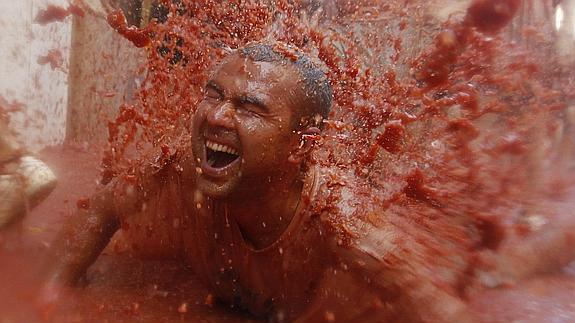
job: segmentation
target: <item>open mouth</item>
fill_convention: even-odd
[[[229,165],[235,161],[239,158],[239,152],[235,149],[229,146],[213,142],[214,141],[206,140],[206,157],[208,166],[218,169],[219,168],[223,168]]]

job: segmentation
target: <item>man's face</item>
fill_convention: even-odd
[[[292,128],[292,122],[296,111],[302,107],[301,100],[302,90],[297,72],[293,67],[279,63],[259,62],[234,54],[221,65],[206,86],[205,96],[192,120],[192,146],[196,169],[196,185],[201,192],[211,197],[223,197],[238,191],[247,191],[256,192],[260,187],[269,185],[273,181],[281,180],[282,173],[294,166],[289,164],[288,158],[299,143],[299,137]]]

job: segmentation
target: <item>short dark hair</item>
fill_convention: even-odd
[[[307,111],[307,114],[299,117],[311,117],[311,122],[316,121],[316,126],[321,127],[323,123],[322,119],[327,119],[331,109],[333,97],[333,90],[325,73],[318,67],[317,67],[307,55],[296,49],[278,42],[274,44],[260,43],[250,43],[238,50],[241,56],[247,57],[257,62],[291,62],[299,73],[303,80],[303,89],[305,93],[307,103],[311,106],[311,111]],[[322,120],[316,120],[316,114],[320,116]]]

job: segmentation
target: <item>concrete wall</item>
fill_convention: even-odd
[[[33,150],[38,150],[45,146],[62,142],[65,135],[68,84],[67,79],[68,60],[70,48],[71,24],[70,17],[64,21],[43,26],[32,23],[38,11],[49,3],[66,6],[67,0],[0,0],[0,63],[0,95],[9,102],[16,101],[23,103],[25,107],[22,112],[13,114],[11,126],[19,133],[19,138],[29,147]],[[38,64],[38,58],[55,49],[60,50],[64,62],[61,68],[52,70],[49,64],[45,65]]]
[[[116,33],[100,15],[88,15],[83,18],[74,18],[69,80],[70,80],[67,132],[67,140],[101,143],[107,139],[107,122],[116,115],[119,106],[124,103],[131,103],[145,72],[142,68],[145,64],[145,51],[134,47],[131,43]]]
[[[141,73],[138,69],[143,58],[143,52],[134,48],[108,26],[99,1],[86,1],[90,7],[84,18],[68,17],[62,22],[56,22],[43,26],[33,22],[36,15],[49,4],[67,7],[69,0],[0,0],[0,63],[0,96],[10,103],[17,101],[25,106],[20,113],[12,113],[10,127],[18,133],[19,140],[32,150],[37,151],[46,146],[61,143],[65,140],[101,142],[106,139],[106,121],[114,116],[120,104],[130,100],[137,87]],[[60,51],[63,61],[62,66],[53,70],[49,64],[42,65],[37,62],[39,58],[48,54],[52,50]]]

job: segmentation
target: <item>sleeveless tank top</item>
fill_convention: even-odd
[[[243,237],[238,225],[232,217],[233,210],[228,210],[226,206],[207,203],[184,217],[183,230],[184,257],[198,276],[209,284],[219,299],[233,306],[248,310],[253,314],[260,316],[275,315],[270,319],[280,321],[293,320],[305,310],[313,300],[318,282],[326,266],[325,237],[319,218],[310,212],[308,207],[316,195],[318,177],[312,169],[304,185],[301,199],[293,219],[286,230],[275,243],[262,249],[254,249]]]

